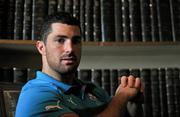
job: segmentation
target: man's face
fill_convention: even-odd
[[[76,70],[80,62],[81,54],[81,37],[80,30],[78,26],[70,25],[59,23],[53,23],[52,26],[52,32],[48,35],[45,48],[46,54],[46,60],[48,65],[50,69],[56,72],[63,73],[67,73],[72,72]]]

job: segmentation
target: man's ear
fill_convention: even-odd
[[[45,46],[44,42],[42,41],[37,41],[36,43],[36,47],[41,55],[46,55]]]

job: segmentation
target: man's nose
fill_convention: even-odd
[[[73,48],[73,44],[71,40],[66,40],[66,42],[64,44],[64,50],[67,52],[72,52]]]

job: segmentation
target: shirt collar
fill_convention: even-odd
[[[74,86],[70,85],[64,83],[57,80],[45,73],[40,71],[37,71],[36,74],[36,76],[37,74],[36,79],[45,81],[51,83],[59,88],[64,92],[68,91],[71,87],[72,87]]]

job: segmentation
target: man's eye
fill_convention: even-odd
[[[56,40],[60,43],[64,43],[65,41],[65,39],[64,38],[60,38]]]

